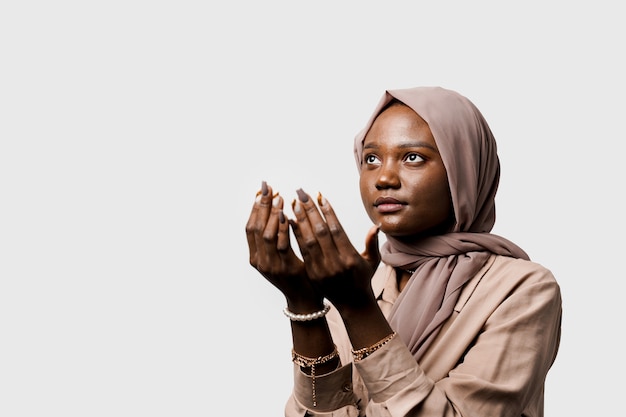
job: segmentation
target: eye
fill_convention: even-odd
[[[369,155],[365,155],[364,160],[365,164],[379,164],[380,162],[380,161],[376,155],[372,154],[367,154]]]
[[[423,162],[424,160],[424,158],[418,154],[416,153],[410,153],[405,157],[405,161],[410,163],[414,163]]]

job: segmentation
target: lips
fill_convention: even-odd
[[[400,201],[390,197],[378,197],[374,203],[374,206],[377,207],[381,205],[392,204],[401,204],[399,205],[405,204]]]
[[[375,200],[374,205],[380,213],[387,213],[396,212],[402,209],[406,204],[396,199],[389,197],[380,197]]]

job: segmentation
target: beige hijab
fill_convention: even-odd
[[[382,261],[392,266],[416,270],[394,305],[389,318],[390,324],[398,333],[418,360],[436,335],[441,325],[451,314],[464,284],[476,274],[492,254],[528,259],[528,255],[520,248],[505,238],[489,233],[495,221],[495,196],[498,185],[500,169],[495,140],[487,123],[480,112],[468,99],[453,91],[437,87],[419,87],[406,89],[386,91],[364,129],[356,136],[354,151],[359,170],[362,162],[363,141],[372,124],[385,105],[395,98],[410,107],[428,123],[442,157],[447,173],[456,221],[452,231],[447,234],[426,238],[415,244],[407,245],[389,236],[381,249]]]

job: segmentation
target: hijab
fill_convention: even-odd
[[[441,326],[452,313],[462,288],[486,263],[493,253],[516,258],[529,259],[528,255],[519,247],[503,237],[490,233],[495,221],[495,196],[499,181],[500,168],[495,139],[486,121],[480,112],[470,100],[454,91],[438,87],[417,87],[386,91],[365,127],[355,138],[354,150],[357,166],[361,170],[364,139],[376,118],[389,102],[395,99],[408,106],[427,122],[440,152],[447,174],[456,223],[448,233],[425,238],[409,245],[389,235],[381,248],[382,262],[392,266],[415,271],[395,303],[388,318],[390,323],[418,360],[436,336]]]

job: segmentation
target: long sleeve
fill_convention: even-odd
[[[311,379],[296,368],[294,392],[287,405],[287,417],[306,416],[429,417],[460,417],[481,416],[498,417],[543,417],[543,389],[546,375],[555,358],[560,339],[561,309],[560,289],[550,272],[537,264],[503,257],[495,257],[464,289],[452,317],[446,322],[432,345],[418,363],[398,336],[364,360],[351,364],[344,360],[349,348],[349,340],[339,327],[333,329],[336,343],[344,345],[342,362],[347,364],[335,372],[316,379],[319,410],[313,409],[307,399],[311,397]]]
[[[352,366],[350,363],[326,375],[315,376],[315,389],[318,406],[314,406],[312,400],[313,381],[311,377],[300,370],[298,366],[294,365],[294,390],[287,403],[285,410],[285,416],[289,417],[304,416],[314,416],[355,417],[359,415],[358,406],[359,401],[353,390],[352,371]]]
[[[543,387],[546,375],[555,358],[560,336],[561,301],[559,288],[553,280],[530,274],[511,292],[500,292],[501,301],[477,332],[476,340],[459,359],[457,364],[443,377],[435,381],[425,374],[421,366],[415,361],[409,366],[408,350],[400,343],[396,343],[355,364],[369,391],[370,400],[366,412],[368,417],[390,417],[413,416],[417,417],[468,416],[512,417],[524,415],[543,416]],[[452,326],[456,327],[463,326],[467,335],[472,334],[472,323],[462,314],[472,312],[467,317],[475,317],[493,293],[484,293],[477,290],[465,307],[473,311],[463,311],[456,317]],[[447,332],[439,340],[439,346],[444,347],[448,338],[451,344],[456,333]],[[438,360],[436,356],[430,355],[428,361]]]

